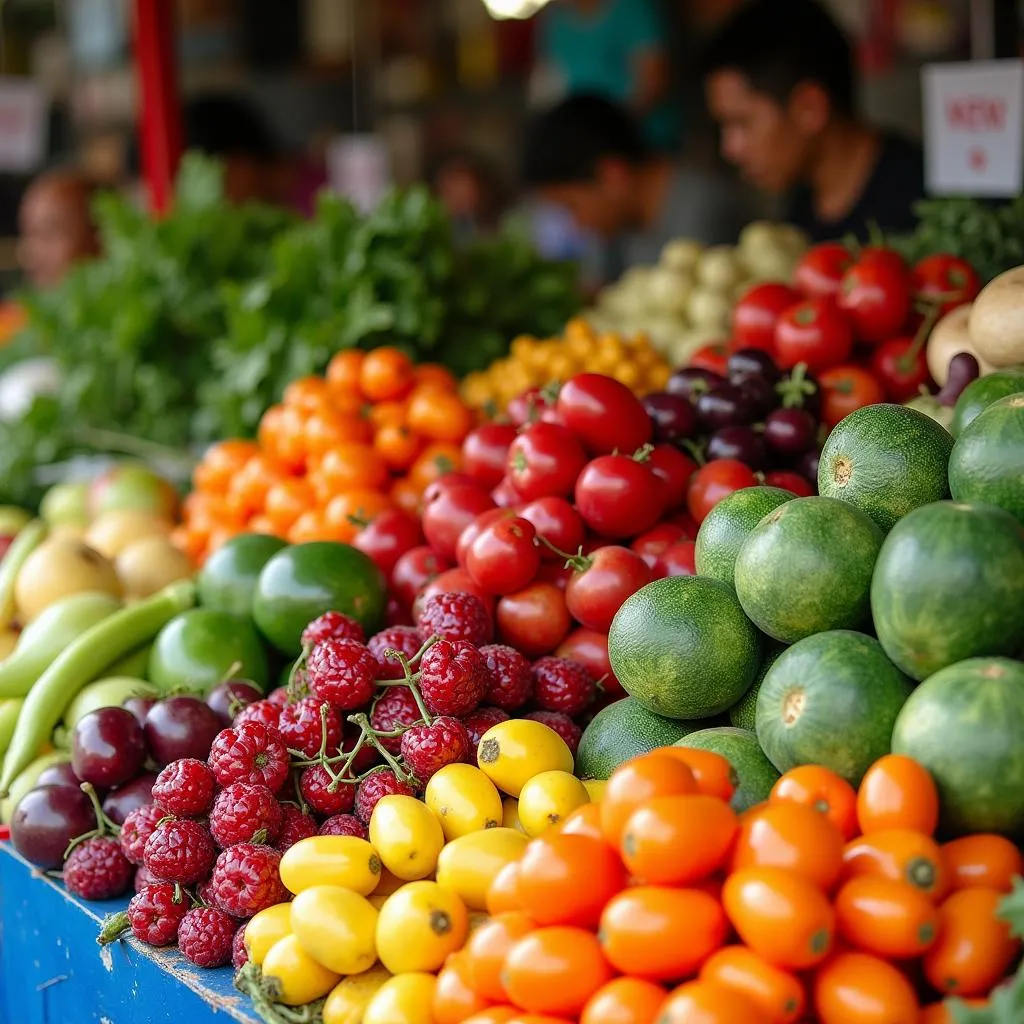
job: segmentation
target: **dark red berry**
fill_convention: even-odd
[[[220,786],[227,786],[235,782],[244,782],[256,785],[265,785],[274,793],[278,792],[286,780],[289,769],[289,759],[286,744],[278,731],[252,721],[241,725],[236,723],[232,728],[221,731],[213,742],[208,762]]]
[[[533,679],[530,662],[518,651],[508,645],[494,644],[480,648],[480,653],[484,658],[490,675],[488,688],[485,698],[489,704],[507,711],[514,711],[524,706],[533,694]]]
[[[461,717],[474,710],[484,698],[490,681],[486,663],[479,650],[467,642],[440,640],[427,650],[421,661],[419,685],[427,709],[433,714]]]
[[[476,750],[483,734],[495,725],[508,720],[510,717],[507,712],[499,708],[488,706],[484,706],[461,719],[467,731],[471,744],[471,763],[476,763]]]
[[[414,791],[409,784],[397,778],[391,769],[384,768],[373,772],[364,778],[355,789],[354,808],[356,816],[364,822],[368,824],[373,810],[379,800],[388,795],[414,795]]]
[[[162,824],[151,834],[145,845],[144,854],[144,864],[155,876],[163,881],[189,886],[197,883],[208,877],[216,855],[216,849],[212,838],[206,827],[195,821],[187,819],[173,819]]]
[[[307,697],[284,707],[281,711],[278,728],[289,750],[299,751],[307,760],[316,757],[321,749],[324,734],[326,730],[326,750],[332,753],[337,749],[342,737],[342,724],[337,712],[328,704],[315,697]]]
[[[314,647],[308,659],[307,666],[310,690],[314,697],[342,710],[355,710],[370,702],[374,693],[374,681],[378,666],[376,660],[367,647],[352,640],[328,639]]]
[[[248,918],[268,907],[287,900],[289,895],[280,879],[278,870],[281,854],[269,846],[244,843],[223,850],[216,860],[211,878],[210,895],[216,906],[237,918]]]
[[[178,946],[183,956],[191,962],[203,968],[212,968],[224,966],[231,962],[233,942],[237,924],[226,912],[210,907],[196,907],[186,913],[178,926]]]
[[[399,685],[386,687],[375,702],[370,714],[370,725],[376,733],[388,733],[397,732],[422,721],[422,715],[409,687]],[[393,754],[399,754],[402,738],[398,736],[378,736],[379,741],[384,748]]]
[[[316,820],[309,814],[292,804],[285,804],[282,808],[282,825],[275,843],[275,848],[282,853],[301,840],[316,835],[318,830]]]
[[[277,729],[282,708],[284,704],[269,698],[249,704],[239,712],[233,720],[232,726],[236,728],[244,724],[255,722],[269,728]]]
[[[365,633],[361,624],[350,616],[332,610],[326,612],[308,624],[301,635],[301,645],[308,650],[317,644],[329,639],[351,640],[361,644],[365,642]]]
[[[161,884],[166,884],[152,874],[143,864],[136,869],[134,880],[134,888],[136,893],[140,892],[145,888],[149,886]]]
[[[538,659],[533,666],[534,690],[534,701],[544,710],[561,712],[572,717],[581,713],[595,700],[596,684],[584,667],[577,662],[564,658],[549,656]]]
[[[242,924],[236,930],[232,943],[232,967],[237,970],[244,966],[248,961],[248,953],[244,943],[245,936],[246,924]]]
[[[342,813],[331,817],[324,822],[319,831],[318,835],[340,835],[353,836],[364,839],[368,839],[368,826],[353,814]]]
[[[164,883],[144,887],[129,902],[127,910],[128,921],[134,937],[152,946],[160,947],[175,944],[177,937],[178,926],[190,907],[188,897],[179,887]]]
[[[562,712],[541,710],[532,712],[523,717],[540,722],[546,725],[558,734],[565,742],[575,757],[582,734],[582,730],[568,715]]]
[[[108,836],[91,838],[77,845],[64,863],[63,878],[68,891],[87,900],[106,900],[122,895],[131,887],[134,873],[132,864],[123,853],[118,839]]]
[[[423,634],[414,626],[397,625],[386,628],[369,639],[367,645],[377,662],[376,679],[403,679],[404,673],[400,660],[396,657],[388,657],[386,652],[393,651],[400,653],[408,660],[412,659],[419,651],[424,641]]]
[[[165,813],[184,817],[204,815],[212,804],[216,783],[214,776],[207,764],[195,758],[185,758],[169,763],[158,775],[152,790],[153,800]]]
[[[341,782],[335,783],[325,767],[321,765],[312,765],[303,770],[300,779],[300,791],[304,800],[317,814],[327,816],[351,811],[354,803],[356,785],[352,782]]]
[[[493,637],[493,622],[486,606],[476,595],[467,593],[443,593],[434,595],[426,599],[419,614],[417,625],[424,637],[435,636],[450,640],[462,640],[478,647],[490,642]]]
[[[431,724],[411,727],[404,734],[401,741],[401,755],[407,766],[421,783],[425,784],[437,771],[449,764],[467,761],[471,752],[470,738],[464,725],[458,719],[444,716],[435,719]]]
[[[291,698],[289,691],[287,686],[279,686],[270,692],[266,699],[271,703],[281,708],[288,704]]]
[[[146,843],[160,821],[167,816],[166,812],[154,804],[143,806],[129,813],[121,826],[120,841],[122,850],[130,862],[136,865],[144,864],[144,852]]]
[[[282,810],[272,792],[266,786],[243,783],[234,783],[222,790],[215,799],[209,820],[210,832],[221,849],[241,843],[273,843],[278,836],[282,823]]]

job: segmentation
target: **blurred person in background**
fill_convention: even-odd
[[[498,176],[487,160],[471,152],[452,152],[440,157],[429,177],[431,190],[448,211],[459,239],[466,239],[494,230],[498,225],[503,209],[503,195]]]

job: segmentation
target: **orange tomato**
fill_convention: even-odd
[[[755,1004],[770,1024],[790,1024],[803,1016],[806,1003],[806,995],[802,984],[796,976],[769,963],[747,947],[737,945],[724,948],[712,954],[701,968],[699,978],[739,992]]]
[[[417,386],[426,385],[453,392],[458,392],[458,381],[446,367],[435,363],[423,363],[414,368],[414,379]]]
[[[515,1008],[506,1004],[490,1007],[467,1018],[463,1024],[504,1024],[514,1018],[521,1017],[520,1012]]]
[[[642,979],[621,977],[609,982],[597,991],[585,1005],[580,1016],[580,1024],[653,1024],[666,997],[666,991],[660,986]]]
[[[519,861],[513,861],[503,866],[494,877],[489,885],[486,897],[486,904],[487,912],[493,916],[512,911],[522,911],[522,905],[518,892],[519,870]]]
[[[238,509],[240,514],[250,516],[261,512],[265,506],[267,494],[271,487],[287,475],[267,455],[260,453],[252,456],[233,478],[229,485],[227,495],[228,505]]]
[[[248,525],[248,532],[255,533],[274,535],[274,528],[273,524],[266,516],[258,514],[251,518]]]
[[[628,818],[639,805],[657,796],[683,795],[697,793],[698,787],[692,772],[687,765],[678,760],[663,756],[642,755],[624,762],[612,773],[600,802],[602,832],[609,843],[618,847]]]
[[[360,384],[361,371],[364,353],[357,349],[345,349],[335,354],[328,364],[325,375],[325,380],[329,390],[333,396],[354,394],[361,397]]]
[[[949,841],[941,847],[942,858],[952,888],[985,887],[1008,893],[1012,891],[1014,877],[1024,875],[1024,856],[1015,844],[1001,835],[980,833]]]
[[[728,804],[718,797],[701,794],[655,797],[639,805],[627,819],[620,843],[622,859],[630,873],[641,882],[658,885],[686,885],[705,879],[725,863],[739,827],[736,814]]]
[[[194,562],[203,554],[207,543],[207,533],[196,531],[184,526],[178,526],[172,531],[170,539],[174,545]]]
[[[432,1015],[434,1024],[459,1024],[472,1015],[488,1008],[491,1004],[487,998],[475,991],[470,980],[468,956],[465,951],[460,951],[447,958],[443,967],[438,973],[432,1001]]]
[[[295,407],[272,406],[263,416],[258,429],[258,438],[260,445],[269,456],[289,473],[299,473],[306,469],[307,454],[305,430],[307,413]]]
[[[662,1006],[659,1016],[659,1024],[765,1024],[766,1019],[753,1002],[743,993],[706,980],[699,980],[685,983],[672,991]]]
[[[830,891],[838,880],[843,864],[843,841],[841,833],[827,817],[809,806],[794,802],[780,801],[744,818],[737,839],[732,858],[732,871],[760,867],[779,868],[794,872],[825,891]]]
[[[430,385],[418,385],[409,397],[407,422],[410,428],[431,441],[460,443],[473,426],[473,414],[456,393]]]
[[[596,803],[587,803],[576,809],[566,816],[559,830],[560,834],[577,834],[603,840],[600,824],[600,806]]]
[[[330,392],[326,379],[314,376],[307,376],[295,380],[288,384],[283,392],[282,401],[283,405],[300,409],[307,412],[316,412],[330,407]]]
[[[264,509],[267,519],[274,524],[276,530],[285,534],[302,514],[315,506],[316,500],[312,486],[304,478],[289,477],[280,480],[272,485],[267,492]]]
[[[368,523],[381,513],[394,507],[389,497],[378,491],[360,488],[342,492],[330,500],[324,509],[323,516],[326,525],[338,539],[348,542]]]
[[[934,780],[928,771],[916,761],[903,755],[891,754],[881,758],[870,767],[862,780],[857,797],[857,817],[860,829],[863,834],[897,828],[909,829],[931,835],[937,826],[939,814],[939,796]]]
[[[726,758],[714,752],[693,748],[669,746],[656,748],[651,753],[678,758],[690,768],[697,782],[700,792],[711,796],[715,796],[726,802],[730,801],[738,784],[738,778],[734,768]]]
[[[315,541],[344,541],[345,537],[340,536],[325,523],[321,509],[310,509],[300,515],[295,521],[287,532],[287,539],[291,544],[307,543]]]
[[[802,765],[784,773],[772,788],[769,799],[771,803],[790,801],[807,805],[825,815],[841,832],[844,839],[848,841],[858,834],[856,815],[857,793],[847,781],[829,769],[816,765]]]
[[[378,428],[374,436],[373,447],[391,470],[403,470],[412,465],[421,448],[421,439],[408,428],[402,425],[385,425]]]
[[[834,901],[838,934],[852,945],[866,952],[883,958],[900,960],[918,957],[932,946],[938,935],[939,914],[937,908],[921,890],[902,882],[871,875],[865,875],[851,879],[841,888]]]
[[[778,868],[755,868],[734,872],[726,880],[721,894],[725,911],[743,942],[775,966],[799,970],[812,967],[824,960],[831,948],[835,929],[834,913],[822,889],[792,873]]]
[[[722,945],[728,933],[728,924],[721,906],[714,898],[699,890],[649,886],[636,886],[622,891],[608,902],[601,917],[599,933],[603,950],[609,962],[621,973],[653,981],[672,980],[693,975],[708,956]]]
[[[417,458],[410,469],[409,476],[421,493],[431,483],[448,473],[459,470],[462,465],[461,449],[458,444],[437,442],[427,445]]]
[[[984,996],[1005,976],[1020,950],[1020,942],[1012,937],[1008,923],[996,916],[1002,894],[998,890],[986,888],[961,889],[949,896],[939,908],[939,939],[925,955],[923,962],[925,976],[934,989],[942,995]]]
[[[922,1008],[919,1018],[918,1024],[955,1024],[955,1019],[947,1008],[945,1002],[938,1002]],[[986,1000],[980,999],[965,999],[964,1004],[969,1007],[979,1008],[987,1006]]]
[[[250,459],[259,453],[259,447],[253,442],[241,440],[226,440],[213,445],[207,449],[193,474],[193,484],[196,489],[213,493],[225,494],[234,476],[239,473]]]
[[[920,889],[936,902],[944,896],[948,887],[946,873],[939,847],[930,836],[905,829],[894,829],[872,833],[849,842],[844,851],[843,881],[866,873],[908,883]]]
[[[555,926],[535,930],[515,943],[506,956],[502,976],[510,1001],[528,1012],[567,1017],[576,1016],[595,992],[610,980],[612,972],[602,953],[598,940],[591,932],[574,927]]]
[[[509,999],[501,976],[507,954],[518,941],[536,929],[536,923],[526,914],[519,911],[497,915],[473,931],[465,947],[468,970],[468,979],[474,990],[487,999],[502,1002]]]
[[[373,402],[395,400],[402,398],[412,387],[414,382],[414,370],[412,362],[405,353],[396,348],[388,346],[382,346],[368,352],[363,359],[359,379],[361,391],[365,398]]]
[[[349,444],[369,445],[373,437],[373,429],[369,421],[356,416],[337,413],[331,409],[306,414],[303,430],[303,440],[307,457],[307,468],[311,468],[319,464],[323,457],[339,447]]]
[[[919,1005],[911,984],[897,968],[883,960],[861,953],[841,953],[822,966],[815,977],[814,994],[815,1011],[820,1024],[918,1024]]]
[[[422,499],[422,493],[413,480],[407,477],[402,477],[395,481],[388,492],[391,500],[395,506],[413,517],[418,518]]]
[[[368,417],[373,427],[378,429],[384,426],[406,426],[407,408],[405,401],[389,401],[378,403],[369,407],[368,412]]]
[[[379,453],[370,445],[358,443],[342,443],[325,452],[312,475],[318,498],[324,504],[336,495],[356,488],[378,491],[384,489],[389,480],[387,464]]]

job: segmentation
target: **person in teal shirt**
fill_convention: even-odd
[[[670,98],[671,78],[667,49],[668,29],[660,15],[657,0],[555,0],[541,13],[540,56],[546,71],[554,75],[564,94],[598,94],[629,109],[639,119],[648,145],[659,151],[672,151],[679,145],[680,111]]]

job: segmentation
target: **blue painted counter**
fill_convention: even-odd
[[[175,949],[158,950],[129,939],[102,948],[95,942],[103,917],[127,906],[127,899],[88,904],[71,897],[60,883],[38,873],[15,853],[9,843],[0,843],[0,1024],[231,1024],[259,1024],[248,1000],[232,987],[232,969],[202,970],[186,962]]]

